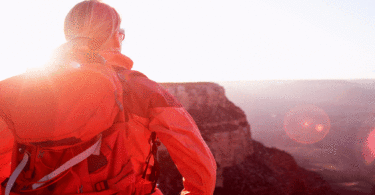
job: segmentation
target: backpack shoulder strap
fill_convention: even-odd
[[[157,160],[157,156],[158,146],[160,146],[160,141],[157,140],[157,137],[156,132],[153,131],[150,136],[149,141],[149,143],[151,147],[148,157],[146,159],[146,167],[141,177],[145,180],[147,171],[150,165],[150,160],[152,156],[154,160],[154,164],[151,169],[151,174],[149,178],[152,183],[152,188],[151,192],[153,193],[155,190],[157,181],[159,177],[160,173],[160,169],[159,164]],[[148,78],[142,73],[137,71],[129,70],[123,67],[114,67],[115,70],[123,86],[123,96],[124,96],[128,95],[128,91],[127,82],[133,77],[143,77]],[[127,113],[125,113],[125,117],[126,117],[125,121],[129,120]]]

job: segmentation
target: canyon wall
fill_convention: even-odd
[[[253,153],[250,126],[247,121],[246,116],[242,110],[227,99],[225,95],[224,88],[214,83],[179,83],[177,84],[168,83],[163,84],[171,94],[175,96],[192,116],[200,129],[202,136],[211,150],[216,160],[218,169],[217,172],[218,174],[216,187],[222,187],[223,183],[222,173],[225,167],[229,167],[243,162],[245,158]]]

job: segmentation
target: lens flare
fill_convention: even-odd
[[[301,143],[310,144],[315,143],[321,140],[326,136],[329,131],[330,127],[330,120],[328,116],[325,111],[318,107],[313,105],[301,105],[303,106],[298,106],[292,109],[285,115],[284,120],[284,127],[287,134],[290,138],[296,141]]]
[[[303,127],[308,128],[310,126],[311,122],[307,121],[304,121],[303,123]]]
[[[365,142],[364,147],[362,151],[362,155],[366,163],[366,164],[370,164],[374,161],[375,157],[375,127],[368,135]]]
[[[320,124],[317,124],[315,130],[316,128],[316,131],[320,132],[324,129],[324,125]]]

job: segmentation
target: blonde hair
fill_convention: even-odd
[[[111,38],[116,34],[120,27],[121,21],[120,16],[116,10],[110,6],[97,0],[92,0],[90,1],[84,1],[79,3],[73,7],[67,15],[65,19],[64,28],[64,32],[66,40],[69,41],[79,38],[85,38],[90,39],[90,48],[96,50],[100,48],[103,45]]]

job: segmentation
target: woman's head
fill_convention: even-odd
[[[89,39],[90,41],[89,45],[90,49],[97,50],[103,49],[109,42],[113,42],[117,38],[114,38],[118,36],[118,32],[120,28],[121,19],[119,15],[116,10],[108,5],[95,0],[93,0],[80,2],[72,8],[68,14],[65,19],[64,30],[66,40],[69,41],[77,39]],[[116,44],[115,42],[110,44]]]

